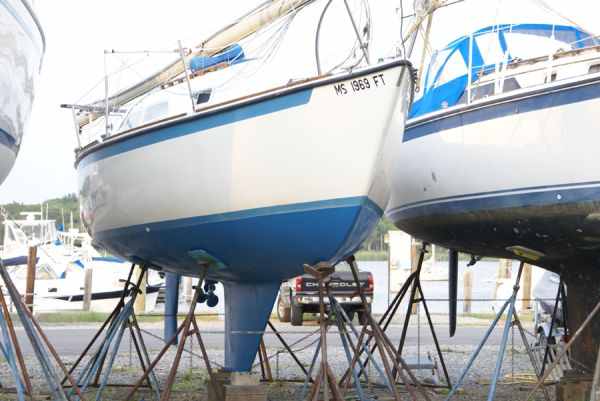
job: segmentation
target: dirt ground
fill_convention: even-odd
[[[286,382],[268,383],[268,401],[298,401],[302,388],[302,384]],[[182,383],[172,391],[171,401],[207,401],[206,387],[200,383]],[[532,388],[532,384],[502,383],[498,386],[495,400],[500,401],[526,401],[527,395]],[[454,398],[455,400],[478,401],[487,399],[489,385],[469,385],[460,391]],[[124,401],[129,393],[129,388],[123,387],[112,387],[106,389],[102,396],[103,401]],[[393,396],[389,392],[380,390],[366,389],[366,394],[369,398],[381,401],[393,400]],[[448,393],[448,389],[428,388],[427,392],[432,401],[443,401]],[[132,399],[136,401],[154,399],[152,394],[146,389],[142,389]],[[13,401],[17,399],[15,392],[4,392],[0,392],[0,401]],[[46,401],[52,398],[48,394],[37,394],[32,401]],[[401,397],[404,401],[411,398],[405,388],[399,387]],[[89,389],[83,396],[87,399],[95,399],[95,389]],[[551,401],[555,399],[555,391],[553,386],[547,386]],[[354,400],[358,399],[352,391],[345,395],[345,400]],[[544,400],[543,392],[539,390],[533,400]],[[425,400],[424,396],[420,395],[418,400]]]

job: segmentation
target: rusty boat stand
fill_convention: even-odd
[[[320,339],[318,343],[299,398],[309,401],[324,400],[341,401],[345,399],[344,394],[350,390],[350,385],[354,388],[356,397],[361,401],[366,401],[372,399],[367,396],[360,378],[360,372],[367,374],[365,368],[369,362],[374,366],[382,380],[384,388],[388,389],[395,401],[401,400],[393,371],[394,368],[402,381],[412,400],[419,399],[417,392],[426,400],[430,400],[428,393],[409,368],[402,357],[398,354],[390,340],[370,314],[367,301],[360,284],[356,263],[353,257],[348,259],[351,268],[357,292],[360,297],[363,309],[367,317],[367,321],[360,331],[354,326],[342,307],[329,292],[329,276],[334,272],[334,267],[326,263],[320,263],[314,266],[305,265],[305,272],[315,277],[319,283],[319,293]],[[338,382],[328,362],[327,345],[327,331],[332,324],[337,327],[349,366],[347,372]],[[367,338],[375,342],[379,351],[380,360],[383,368],[378,364],[373,352],[370,352]],[[312,386],[308,389],[309,381],[313,378],[312,373],[316,366],[320,354],[320,361]],[[364,352],[366,358],[360,358]],[[329,304],[326,308],[326,298]]]
[[[434,325],[431,318],[423,290],[421,286],[420,277],[421,269],[427,249],[425,243],[420,251],[415,271],[410,274],[386,310],[377,323],[378,328],[385,333],[397,313],[400,306],[407,294],[410,294],[406,314],[404,320],[402,332],[396,352],[397,355],[402,355],[403,350],[413,309],[415,305],[420,303],[423,305],[432,337],[445,378],[447,388],[451,388],[451,382],[435,329]],[[375,353],[379,346],[378,342],[373,343],[373,333],[369,333],[365,342],[366,346],[358,350],[359,358],[364,352]],[[358,373],[359,378],[366,373],[365,367],[361,367]],[[398,375],[397,368],[393,367],[393,377],[397,379]],[[347,262],[356,269],[354,257]],[[342,378],[347,378],[350,373],[348,369]]]
[[[0,275],[19,319],[30,342],[51,394],[51,399],[55,401],[67,401],[73,399],[84,401],[84,397],[56,351],[43,331],[39,323],[25,303],[14,284],[1,258],[0,261]],[[0,351],[8,363],[12,376],[15,381],[17,400],[22,401],[33,398],[33,390],[29,375],[4,294],[0,287],[0,329],[2,333],[3,340],[0,344]],[[52,360],[61,369],[72,386],[75,393],[73,398],[68,395],[62,385]]]
[[[195,336],[200,347],[202,355],[209,377],[210,386],[217,400],[223,400],[224,395],[219,387],[211,366],[208,356],[195,315],[195,309],[202,290],[202,284],[206,274],[205,270],[203,275],[196,286],[189,310],[184,320],[171,338],[164,346],[154,359],[144,370],[143,374],[133,386],[125,399],[127,401],[132,400],[137,391],[149,377],[153,374],[153,370],[173,344],[176,344],[179,334],[182,335],[178,343],[175,358],[172,364],[163,390],[157,397],[160,401],[170,401],[172,389],[187,339],[191,337]]]

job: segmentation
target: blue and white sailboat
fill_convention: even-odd
[[[517,257],[555,271],[563,271],[571,267],[597,269],[600,244],[600,160],[597,156],[599,122],[595,117],[600,106],[600,43],[594,35],[572,26],[545,24],[500,24],[484,28],[456,40],[434,54],[424,79],[422,95],[413,105],[401,143],[392,151],[395,162],[389,171],[395,184],[387,214],[398,227],[422,239],[472,254],[512,258]]]
[[[244,56],[234,42],[248,35],[246,28],[294,12],[307,1],[285,1],[266,3],[268,8],[254,13],[203,44],[203,48],[220,50],[191,62],[191,66],[227,66],[195,80],[198,71],[178,71],[166,90],[154,89],[139,100],[132,99],[152,85],[152,78],[131,89],[136,95],[124,92],[109,99],[127,99],[127,112],[118,130],[82,147],[76,153],[83,221],[97,244],[124,258],[156,269],[199,277],[208,265],[208,278],[225,283],[226,344],[225,367],[235,371],[249,371],[256,354],[260,337],[271,312],[281,281],[303,273],[303,265],[326,261],[336,263],[356,251],[376,224],[389,200],[390,183],[383,172],[383,151],[403,128],[412,89],[411,63],[398,59],[371,66],[353,66],[349,70],[292,80],[287,77],[283,84],[259,89],[252,78],[242,81],[233,95],[212,90],[210,84],[237,75],[251,61],[232,63]],[[178,87],[188,86],[194,100],[194,109],[189,111],[189,97],[178,98],[169,95]],[[205,57],[220,57],[219,64]],[[223,58],[223,54],[235,54],[233,59]]]
[[[45,48],[44,34],[28,0],[2,0],[0,4],[0,132],[0,185],[6,179],[15,162],[20,146],[25,127],[29,118],[34,97],[35,87],[35,80],[39,73]]]

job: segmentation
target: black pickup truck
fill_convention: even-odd
[[[290,322],[294,326],[301,326],[303,322],[303,313],[319,313],[319,289],[318,281],[312,276],[308,274],[303,275],[296,277],[282,283],[277,303],[277,314],[280,322]],[[336,266],[336,270],[330,277],[329,287],[332,296],[343,306],[349,317],[353,319],[356,311],[360,323],[365,324],[367,320],[361,302],[352,273],[347,265],[340,264]],[[367,272],[359,272],[359,281],[369,304],[369,310],[373,297],[373,290],[374,286],[372,274]],[[328,304],[329,300],[326,295],[324,303]]]

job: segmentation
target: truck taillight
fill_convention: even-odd
[[[370,291],[373,291],[374,289],[374,283],[373,276],[370,274],[368,277],[368,285],[367,289]]]
[[[297,292],[301,292],[302,290],[302,277],[296,277],[295,280],[295,291]]]

